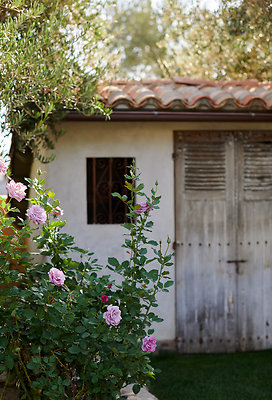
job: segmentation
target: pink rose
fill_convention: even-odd
[[[52,210],[52,213],[57,216],[62,215],[63,215],[64,211],[58,206],[56,207]]]
[[[109,305],[108,307],[107,305],[107,311],[103,313],[103,318],[107,321],[105,322],[109,325],[117,326],[120,322],[122,318],[121,316],[121,312],[118,306]]]
[[[156,340],[155,336],[151,335],[152,336],[145,336],[144,340],[143,338],[142,350],[146,352],[154,352],[156,349]]]
[[[109,299],[107,295],[102,295],[101,297],[101,301],[104,302],[108,302]]]
[[[46,216],[46,211],[39,205],[34,205],[28,209],[26,213],[27,213],[28,217],[32,220],[35,225],[42,224],[43,224],[46,222],[47,214]]]
[[[6,174],[8,167],[8,166],[5,162],[3,158],[4,157],[0,157],[0,173]]]
[[[56,268],[52,267],[54,268],[51,268],[48,274],[49,276],[49,281],[54,284],[58,286],[62,286],[63,285],[66,278],[65,277],[64,273],[60,270]]]
[[[27,186],[26,186],[20,182],[16,182],[13,180],[9,181],[6,186],[9,196],[15,199],[19,202],[24,199],[26,195],[25,191],[27,188]]]
[[[110,289],[112,286],[112,284],[110,284],[106,287]]]
[[[135,210],[136,214],[140,214],[153,209],[153,208],[152,204],[150,207],[146,202],[142,202],[141,201],[140,206],[139,208]]]

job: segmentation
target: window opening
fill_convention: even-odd
[[[128,174],[128,166],[132,164],[133,158],[87,158],[87,220],[88,224],[120,224],[128,221],[126,214],[128,210],[124,203],[117,198],[110,195],[114,192],[118,192],[122,195],[128,195],[128,191],[124,186],[125,181],[124,174]]]

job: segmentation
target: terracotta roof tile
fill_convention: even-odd
[[[99,89],[100,96],[107,106],[112,108],[133,110],[141,109],[146,110],[150,109],[177,110],[206,110],[211,111],[215,110],[226,111],[272,111],[272,82],[260,82],[256,80],[216,81],[211,81],[182,77],[175,77],[172,79],[146,79],[139,81],[116,80],[112,81],[106,85],[102,83]]]
[[[270,93],[263,97],[268,107],[268,108],[272,109],[272,90]]]

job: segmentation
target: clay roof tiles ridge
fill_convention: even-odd
[[[257,80],[233,81],[211,81],[182,77],[175,77],[172,79],[146,79],[138,81],[115,80],[104,86],[100,86],[99,91],[101,100],[105,102],[107,106],[114,108],[141,109],[151,109],[182,110],[191,109],[195,110],[224,111],[237,111],[241,110],[246,111],[272,111],[272,82],[258,82]]]

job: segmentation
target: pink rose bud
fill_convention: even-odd
[[[65,277],[64,273],[60,270],[56,268],[52,267],[48,273],[49,277],[50,284],[51,283],[52,283],[58,286],[62,286],[63,285],[66,278]]]
[[[108,325],[110,325],[117,326],[120,322],[122,318],[121,316],[121,312],[118,306],[109,305],[108,307],[107,305],[107,311],[103,313],[103,317]]]
[[[56,207],[52,210],[52,213],[57,216],[62,215],[63,215],[64,211],[58,206]]]
[[[110,289],[112,286],[112,284],[110,284],[106,287]]]
[[[8,166],[5,162],[3,158],[4,157],[0,157],[0,173],[6,174],[8,167]]]
[[[105,303],[106,301],[107,303],[109,299],[107,295],[102,295],[101,297],[101,301]]]
[[[140,206],[139,208],[135,210],[136,214],[140,214],[150,210],[153,210],[153,206],[151,205],[150,207],[146,202],[142,202],[141,201]]]
[[[31,221],[32,220],[35,225],[41,224],[41,225],[45,223],[46,221],[47,216],[46,215],[46,211],[39,205],[34,205],[28,209],[26,213],[28,213],[27,214]]]
[[[72,301],[74,296],[72,295],[71,295],[70,298]]]
[[[24,199],[26,195],[25,191],[27,188],[27,186],[26,186],[20,182],[16,182],[13,180],[9,181],[6,186],[8,193],[8,195],[12,198],[16,199],[19,202]]]
[[[145,339],[144,337],[143,342],[142,347],[141,347],[144,352],[154,352],[156,349],[156,340],[155,336],[151,335],[152,336],[145,336]]]

